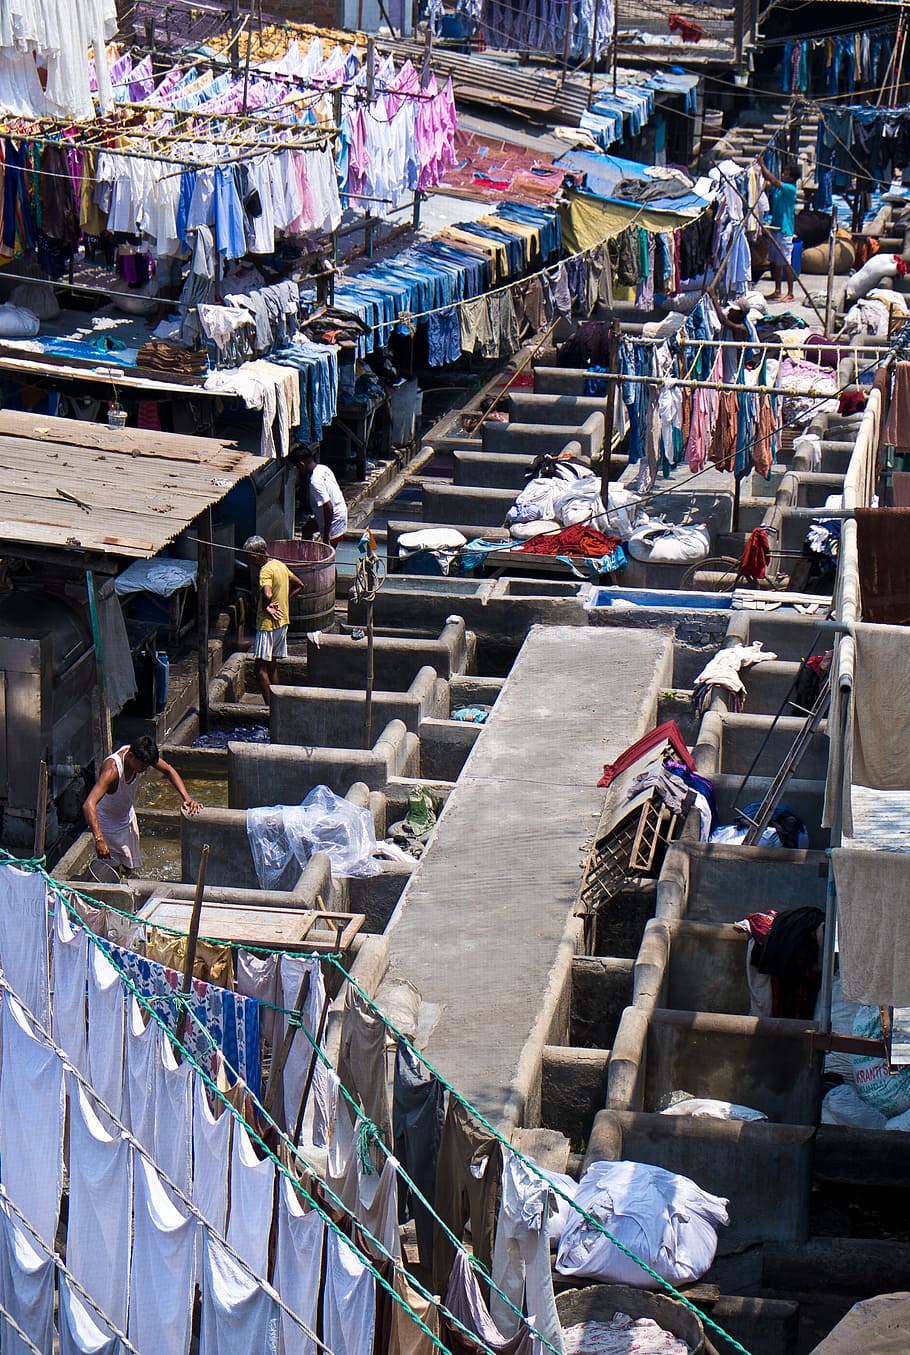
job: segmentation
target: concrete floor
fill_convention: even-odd
[[[441,1006],[440,1020],[426,1048],[427,1056],[472,1104],[495,1122],[503,1119],[525,1046],[532,1037],[545,1044],[550,1031],[539,1029],[546,991],[560,963],[570,960],[560,953],[576,898],[585,845],[593,833],[605,795],[596,785],[604,765],[653,724],[659,690],[670,683],[673,641],[665,633],[533,627],[449,800],[430,844],[387,929],[392,973],[415,983],[425,1002]]]

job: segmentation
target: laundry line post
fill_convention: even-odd
[[[47,809],[49,784],[48,763],[42,758],[39,767],[38,785],[33,852],[33,858],[38,859],[44,856],[46,839]]]
[[[825,311],[825,324],[824,331],[827,338],[831,332],[833,288],[835,265],[835,256],[837,237],[837,207],[832,204],[829,245],[829,256],[827,274]]]
[[[202,849],[187,939],[184,969],[180,992],[182,997],[188,997],[191,990],[198,940],[208,856],[210,847],[207,842]],[[187,1018],[186,1003],[183,1003],[179,1012],[175,1034],[178,1043],[182,1043],[185,1033]]]
[[[608,508],[608,499],[617,394],[616,382],[607,381],[604,411],[604,433],[601,472],[601,499],[605,508]],[[619,344],[616,321],[611,320],[609,328],[607,344],[607,365],[610,373],[615,374],[617,369]]]

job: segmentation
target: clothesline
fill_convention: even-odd
[[[826,393],[815,390],[797,390],[760,384],[735,383],[716,381],[683,379],[672,376],[649,376],[619,373],[592,371],[590,375],[592,380],[617,382],[623,384],[627,382],[669,389],[700,389],[764,395],[801,396],[825,400],[833,398],[833,393]],[[743,348],[750,346],[744,342]]]
[[[337,1234],[371,1272],[377,1281],[408,1314],[439,1350],[444,1351],[445,1347],[371,1262],[343,1232],[301,1182],[288,1169],[255,1128],[249,1124],[183,1042],[178,1041],[152,1006],[116,964],[124,985],[164,1031],[182,1057],[192,1066],[212,1093],[247,1131],[260,1150],[274,1162],[278,1170],[321,1216],[328,1227]],[[603,1223],[547,1178],[536,1164],[510,1145],[432,1066],[429,1062],[388,1019],[335,956],[322,957],[336,968],[354,990],[379,1016],[388,1030],[418,1059],[480,1124],[521,1161],[559,1197],[567,1201],[574,1212],[650,1275],[660,1288],[670,1293],[693,1311],[695,1306],[610,1232]],[[393,1265],[393,1269],[404,1273],[415,1290],[425,1299],[438,1302],[407,1270],[370,1231],[365,1224],[359,1222],[364,1236]],[[38,870],[80,925],[85,927],[76,908],[66,897],[68,887],[52,879],[39,861],[16,861],[17,865],[28,870]],[[440,1309],[454,1325],[490,1355],[494,1355],[484,1341],[468,1330],[443,1304]],[[305,1162],[298,1147],[267,1113],[264,1118],[295,1157]],[[710,1327],[721,1335],[742,1355],[749,1355],[745,1349],[710,1319],[705,1319]],[[458,1241],[456,1245],[472,1267],[488,1279],[485,1269]],[[348,1216],[351,1212],[324,1181],[322,1187],[332,1203]],[[110,964],[116,962],[90,928],[83,928],[90,942],[105,953]],[[507,1304],[529,1330],[536,1332],[533,1323],[506,1297]],[[373,1137],[379,1131],[362,1116]],[[539,1339],[551,1350],[550,1343],[537,1332]],[[7,981],[0,975],[0,985],[7,986]]]
[[[228,1254],[235,1264],[260,1287],[269,1283],[262,1276],[258,1275],[215,1226],[198,1208],[187,1193],[168,1174],[110,1106],[103,1097],[80,1071],[66,1052],[46,1029],[4,976],[0,972],[0,988],[18,1003],[32,1028],[41,1038],[43,1043],[53,1051],[72,1079],[84,1088],[92,1102],[102,1109],[116,1129],[139,1156],[149,1164],[180,1203]],[[298,1326],[305,1336],[329,1355],[334,1354],[301,1317],[278,1296],[279,1306]],[[0,1196],[16,1213],[50,1256],[57,1260],[57,1253],[31,1226],[9,1198],[7,1190],[0,1185]],[[116,1324],[107,1313],[102,1313],[91,1297],[79,1286],[80,1296],[86,1299],[125,1345],[135,1355],[140,1355],[123,1333],[116,1331]],[[64,1273],[75,1288],[79,1283],[64,1266]],[[91,936],[87,927],[83,929]]]
[[[329,1215],[285,1165],[279,1155],[268,1146],[257,1130],[232,1103],[191,1051],[170,1029],[150,999],[138,989],[117,961],[117,957],[106,948],[92,930],[85,925],[76,908],[67,901],[64,893],[65,887],[55,882],[42,870],[45,877],[56,891],[56,895],[76,920],[93,946],[101,952],[116,970],[124,986],[164,1032],[182,1058],[190,1065],[212,1093],[246,1130],[257,1145],[274,1163],[278,1170],[321,1216],[326,1224],[340,1237],[361,1263],[371,1271],[375,1280],[381,1283],[426,1335],[430,1335],[438,1349],[445,1352],[445,1348],[383,1276],[361,1249],[334,1223]],[[324,1180],[318,1177],[320,1186],[334,1207],[342,1210],[346,1216],[355,1219],[367,1240],[399,1271],[405,1275],[409,1283],[426,1301],[435,1298],[416,1279],[403,1263],[395,1258],[382,1241],[373,1234]],[[303,1157],[300,1149],[261,1104],[257,1102],[257,1112],[270,1131],[274,1131],[291,1152],[313,1175],[317,1175]],[[492,1281],[485,1269],[464,1247],[429,1204],[420,1197],[432,1213],[435,1221],[447,1232],[449,1239],[466,1257],[470,1265],[492,1286]],[[532,1319],[523,1315],[500,1289],[500,1298],[510,1306],[523,1324],[555,1355],[560,1354],[535,1327]],[[497,1355],[471,1331],[441,1302],[436,1301],[440,1311],[474,1342],[478,1342],[487,1355]],[[42,1038],[58,1048],[17,996],[18,1001],[34,1025],[41,1030]],[[90,1092],[132,1140],[132,1136],[91,1087]],[[173,1185],[142,1146],[137,1144],[145,1156],[169,1185]],[[399,1170],[409,1189],[420,1195],[419,1188],[399,1166]],[[12,992],[6,979],[0,973],[0,987]],[[306,1324],[288,1309],[289,1315],[307,1331]],[[309,1039],[310,1034],[302,1022],[299,1027]],[[62,1050],[58,1050],[59,1056],[68,1063],[68,1058]],[[215,1228],[209,1230],[221,1241]],[[358,1107],[359,1118],[367,1122]],[[378,1137],[378,1131],[372,1126],[373,1133]],[[245,1271],[252,1273],[245,1264]]]

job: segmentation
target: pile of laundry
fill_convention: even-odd
[[[664,804],[674,814],[684,819],[692,808],[698,813],[700,822],[700,840],[707,842],[717,823],[717,807],[713,783],[693,770],[687,763],[670,756],[665,760],[654,764],[634,778],[628,793],[630,800],[644,790],[653,789]]]
[[[774,652],[762,650],[762,642],[756,641],[747,646],[737,644],[720,649],[695,678],[693,698],[698,716],[702,715],[714,696],[716,687],[723,689],[728,710],[737,713],[742,711],[747,690],[740,674],[741,669],[750,667],[762,662],[775,661],[777,656]]]
[[[626,542],[632,534],[633,526],[630,510],[637,497],[618,483],[609,485],[607,506],[602,501],[599,482],[590,466],[580,458],[564,454],[558,457],[543,456],[536,459],[531,468],[529,482],[521,491],[506,516],[506,525],[515,539],[523,541],[579,525],[586,525],[604,535]]]

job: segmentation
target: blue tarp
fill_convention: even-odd
[[[615,196],[614,190],[623,179],[630,178],[651,179],[646,165],[604,153],[574,150],[565,153],[554,163],[568,173],[584,174],[586,191],[605,200],[636,206],[643,205],[631,199],[625,199]],[[684,196],[653,199],[646,204],[648,209],[656,211],[667,211],[686,216],[700,214],[708,205],[708,201],[692,191]]]

